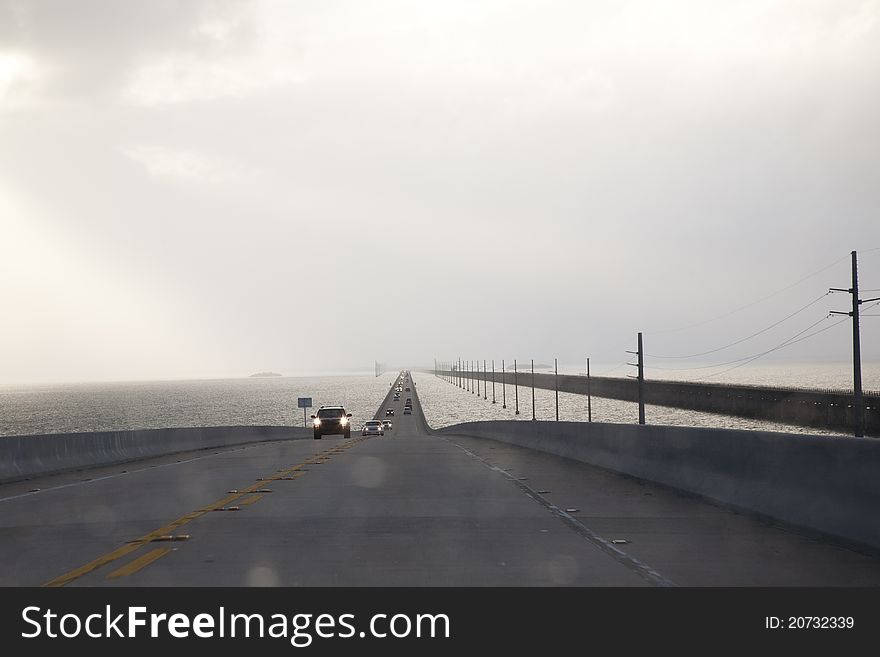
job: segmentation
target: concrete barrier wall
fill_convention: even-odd
[[[311,438],[311,430],[296,427],[276,426],[222,427],[170,428],[165,429],[16,436],[0,437],[0,483],[24,479],[39,475],[99,466],[188,451],[226,447],[273,440]]]
[[[646,404],[766,420],[816,428],[830,429],[848,432],[854,428],[854,400],[852,391],[838,390],[673,381],[647,379],[645,383],[645,400]],[[591,377],[592,396],[638,402],[638,382],[632,378]],[[579,375],[559,375],[534,373],[535,388],[550,390],[586,395],[586,377]],[[865,391],[865,418],[867,435],[880,437],[880,392]],[[516,380],[520,388],[528,389],[532,383],[532,373],[520,371],[517,376],[508,371],[495,373],[496,386],[502,382],[512,386]],[[462,373],[465,378],[484,380],[483,372]],[[457,376],[457,372],[437,371],[438,376]],[[493,374],[487,374],[484,379],[491,382]]]
[[[500,441],[562,456],[704,496],[719,502],[880,549],[880,440],[735,430],[643,425],[529,421],[490,421],[459,424],[431,432],[442,435],[460,434]]]

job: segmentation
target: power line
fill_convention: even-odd
[[[850,257],[848,254],[821,268],[806,275],[794,282],[769,294],[754,301],[709,319],[676,328],[650,332],[649,335],[658,335],[676,332],[705,325],[723,318],[728,317],[747,308],[751,307],[780,294],[821,273],[830,269],[842,261]],[[868,251],[880,250],[880,246],[875,249],[871,249]]]
[[[777,346],[744,362],[727,369],[708,375],[703,378],[712,378],[741,367],[770,353],[808,339],[833,328],[848,320],[843,319],[812,333],[795,340],[793,339]]]
[[[671,371],[689,371],[707,369],[711,369],[745,361],[767,354],[777,348],[777,346],[767,351],[724,362],[701,366],[678,368],[669,368],[652,366],[651,369],[657,369]],[[827,315],[800,331],[790,338],[782,343],[783,345],[797,338],[830,317]]]
[[[682,369],[706,369],[710,367],[718,367],[733,363],[739,363],[731,367],[721,371],[706,375],[704,379],[715,377],[743,366],[768,354],[786,347],[799,343],[826,331],[847,321],[847,318],[842,319],[826,327],[802,337],[800,336],[830,317],[829,314],[793,336],[787,340],[764,352],[745,358],[702,368],[679,368]],[[880,305],[880,300],[864,308],[858,315],[863,316],[864,311]]]
[[[598,374],[594,374],[593,376],[606,376],[612,372],[613,372],[628,364],[627,361],[625,361],[610,369]]]
[[[731,347],[747,341],[772,329],[817,303],[831,292],[826,292],[814,300],[792,313],[772,324],[746,337],[718,348],[698,353],[686,355],[661,355],[647,354],[649,358],[672,359],[687,359],[706,355],[725,350]]]

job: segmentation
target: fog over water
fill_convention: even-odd
[[[851,325],[828,311],[852,309],[847,293],[824,296],[829,287],[850,287],[850,250],[859,250],[862,298],[880,297],[880,130],[880,3],[870,0],[620,1],[447,0],[231,1],[0,1],[0,384],[238,378],[266,369],[288,375],[371,370],[374,359],[395,366],[431,365],[434,359],[525,357],[580,370],[584,356],[616,368],[644,331],[649,377],[727,379],[725,370],[763,354],[755,363],[837,367],[851,358]],[[880,306],[863,305],[862,343],[865,363],[880,363]]]

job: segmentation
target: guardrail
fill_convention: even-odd
[[[125,431],[30,435],[0,437],[0,483],[25,479],[40,475],[75,470],[203,449],[214,449],[274,440],[307,438],[311,436],[311,431],[300,427],[280,426],[225,426],[152,429]]]

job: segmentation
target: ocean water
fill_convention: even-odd
[[[355,426],[372,417],[397,373],[387,372],[378,377],[368,374],[112,383],[0,386],[0,435],[13,435],[170,427],[252,425],[303,425],[303,411],[295,406],[297,397],[312,397],[314,405],[341,404],[352,414]],[[519,415],[515,414],[516,401],[513,386],[496,385],[496,404],[491,404],[491,384],[485,399],[464,391],[428,373],[413,372],[429,425],[439,427],[471,420],[506,419],[532,420],[531,388],[519,385]],[[847,388],[852,380],[848,364],[805,366],[772,366],[745,368],[730,373],[735,382],[826,388]],[[647,406],[646,416],[648,423],[831,434],[837,433],[755,420],[676,409]],[[592,401],[593,421],[629,423],[637,422],[637,404],[594,397]],[[559,393],[560,420],[587,421],[587,399],[582,395]],[[555,399],[553,391],[535,389],[535,417],[540,420],[555,419]],[[864,369],[865,389],[880,389],[880,367],[868,363]],[[578,373],[577,367],[560,368],[560,373]],[[502,408],[502,392],[506,392],[507,409]],[[602,374],[602,365],[590,369],[597,375]],[[612,376],[622,376],[626,370],[617,370]]]
[[[397,373],[386,373],[377,378],[372,375],[288,377],[112,383],[17,386],[0,386],[0,435],[13,435],[174,427],[256,425],[303,425],[303,411],[297,407],[297,397],[312,397],[314,406],[342,404],[352,414],[355,427],[373,416]]]

